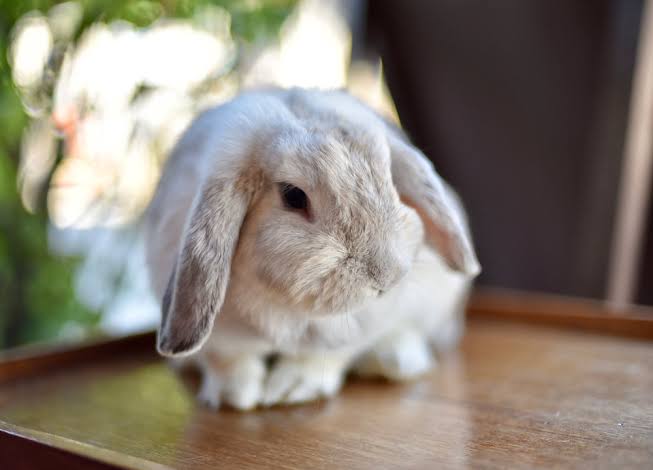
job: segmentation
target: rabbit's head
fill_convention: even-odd
[[[460,208],[424,156],[369,111],[362,109],[348,117],[332,115],[320,109],[294,109],[276,97],[263,94],[240,99],[219,109],[211,139],[215,144],[215,157],[189,217],[181,250],[163,301],[162,327],[159,333],[159,351],[166,355],[183,355],[198,350],[210,332],[215,316],[220,310],[230,278],[262,287],[269,301],[287,310],[314,315],[343,312],[394,287],[409,269],[425,236],[452,268],[473,275],[479,270]]]

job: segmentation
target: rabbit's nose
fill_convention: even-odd
[[[384,293],[395,285],[404,277],[408,270],[407,264],[397,259],[389,259],[386,253],[384,258],[379,260],[371,260],[368,265],[368,274],[372,281],[375,288]]]

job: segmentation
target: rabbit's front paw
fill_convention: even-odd
[[[335,395],[342,386],[346,365],[346,361],[341,357],[328,354],[322,355],[318,353],[314,356],[292,357],[282,357],[269,373],[261,403],[268,406],[279,404],[287,404],[307,402]]]
[[[357,361],[353,368],[356,373],[363,376],[381,376],[391,380],[409,380],[423,374],[432,368],[435,362],[426,338],[420,333],[410,328],[393,333],[380,341]]]
[[[235,359],[218,361],[215,357],[207,360],[202,368],[202,383],[198,395],[198,400],[208,406],[217,409],[222,402],[234,408],[241,410],[248,410],[256,407],[259,403],[263,390],[263,384],[266,370],[262,359],[256,356],[244,356]]]

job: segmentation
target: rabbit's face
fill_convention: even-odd
[[[379,296],[393,287],[409,269],[423,237],[423,226],[416,212],[402,203],[392,181],[389,150],[384,139],[374,140],[364,135],[353,136],[341,130],[325,136],[323,132],[303,139],[284,139],[263,150],[275,154],[262,159],[269,162],[265,169],[267,183],[262,195],[250,210],[243,228],[234,269],[235,274],[244,269],[259,282],[269,289],[274,297],[291,308],[319,313],[336,313],[352,308],[367,299]]]

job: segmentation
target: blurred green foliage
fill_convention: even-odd
[[[0,135],[0,348],[56,337],[64,325],[71,321],[91,329],[98,322],[98,315],[88,311],[76,302],[72,284],[72,278],[75,260],[57,258],[49,253],[47,245],[47,214],[43,211],[30,215],[23,207],[17,189],[17,173],[21,136],[28,119],[17,91],[12,82],[8,62],[9,35],[14,23],[37,3],[43,8],[48,8],[52,2],[5,2],[0,3],[0,124],[2,128]]]
[[[37,10],[45,15],[52,6],[62,2],[46,0],[0,0],[0,140],[0,349],[33,342],[51,340],[59,336],[66,325],[72,325],[92,334],[97,331],[100,315],[87,309],[76,300],[73,283],[73,274],[79,260],[57,257],[49,252],[47,242],[48,215],[44,206],[34,214],[28,213],[23,206],[17,188],[17,172],[20,156],[20,145],[22,133],[29,120],[19,93],[12,81],[8,58],[11,31],[15,23],[26,13]],[[194,18],[208,5],[219,5],[231,14],[231,34],[238,42],[250,42],[264,40],[276,34],[295,4],[295,0],[244,1],[232,0],[158,0],[78,0],[84,15],[73,40],[77,39],[89,25],[95,22],[122,19],[142,27],[164,17]]]

